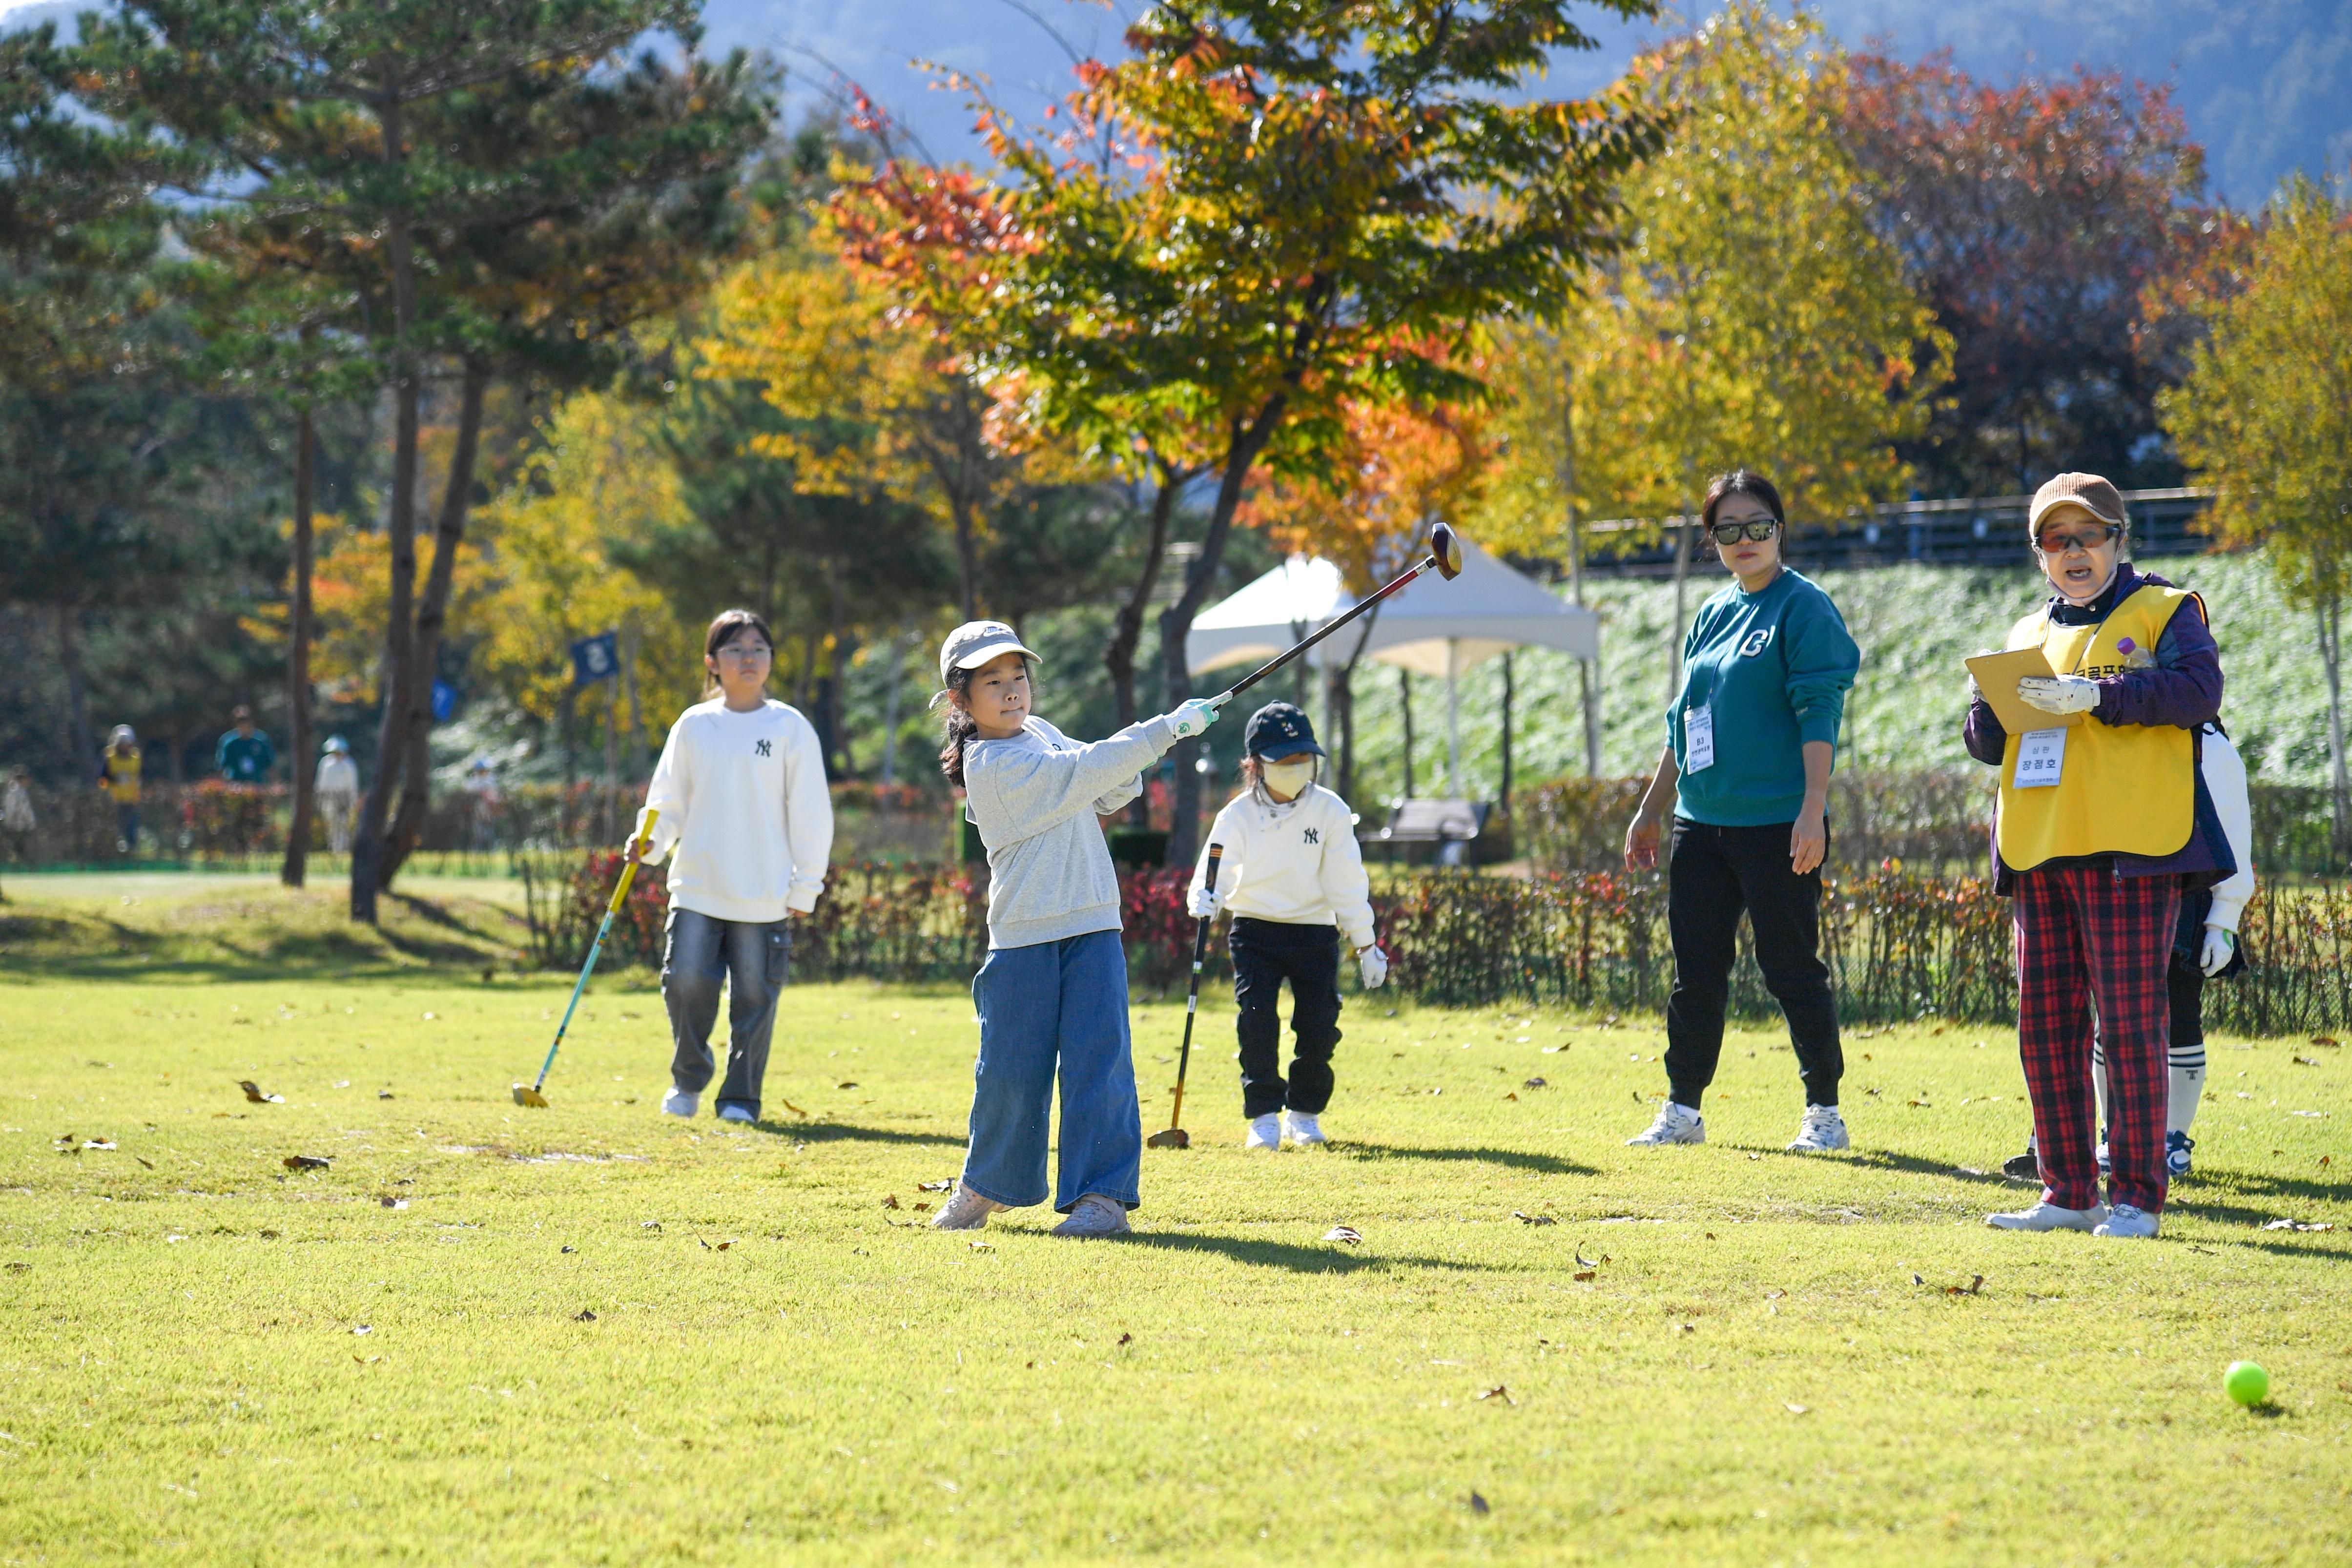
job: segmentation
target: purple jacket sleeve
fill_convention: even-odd
[[[1964,745],[1972,757],[1984,763],[1997,765],[2003,761],[2007,731],[1989,702],[1979,697],[1972,700],[1963,728]]]
[[[2094,714],[2101,722],[2112,725],[2172,726],[2192,729],[2218,717],[2224,687],[2217,646],[2198,602],[2191,600],[2176,611],[2158,642],[2155,668],[2129,672],[2098,680],[2102,695]]]

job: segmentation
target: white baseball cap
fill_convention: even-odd
[[[949,634],[942,645],[940,657],[940,678],[943,685],[954,669],[975,669],[1007,653],[1017,653],[1032,660],[1041,657],[1023,644],[1010,626],[995,620],[980,620],[964,623]]]

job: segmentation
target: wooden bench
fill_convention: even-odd
[[[1456,866],[1484,864],[1509,858],[1508,821],[1491,803],[1457,799],[1409,799],[1393,808],[1385,826],[1360,828],[1359,842],[1368,851],[1380,850],[1388,860],[1424,858],[1437,865]]]

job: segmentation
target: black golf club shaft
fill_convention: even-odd
[[[1433,553],[1272,660],[1249,673],[1224,693],[1227,699],[1236,696],[1283,668],[1328,637],[1426,572],[1440,565],[1439,558]]]
[[[1180,1055],[1180,1068],[1171,1129],[1181,1127],[1181,1105],[1188,1069],[1190,1047],[1197,1008],[1198,994],[1213,913],[1213,907],[1211,914],[1199,918],[1188,993],[1187,1011]],[[1222,844],[1211,844],[1203,885],[1213,899],[1216,893],[1223,850]]]

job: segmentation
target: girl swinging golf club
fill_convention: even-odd
[[[1248,721],[1242,776],[1245,788],[1221,810],[1209,837],[1225,850],[1213,887],[1205,854],[1190,887],[1189,910],[1197,920],[1212,917],[1221,903],[1234,912],[1229,942],[1234,964],[1246,1150],[1275,1150],[1282,1142],[1286,1108],[1290,1140],[1305,1147],[1327,1142],[1318,1121],[1333,1092],[1332,1052],[1340,1038],[1338,935],[1344,931],[1367,990],[1379,987],[1387,976],[1387,958],[1376,944],[1369,886],[1347,802],[1314,782],[1317,758],[1325,754],[1304,711],[1279,700],[1261,708]],[[1278,997],[1285,979],[1292,986],[1294,1055],[1287,1084],[1280,1072]]]
[[[1181,739],[1205,731],[1225,698],[1197,699],[1092,745],[1076,743],[1032,712],[1031,652],[1004,623],[976,620],[949,634],[940,655],[947,735],[940,760],[947,778],[966,790],[966,809],[988,851],[990,949],[972,987],[982,1029],[966,1164],[954,1191],[929,1223],[945,1230],[980,1229],[992,1212],[1045,1199],[1048,1115],[1058,1068],[1061,1110],[1056,1209],[1068,1216],[1053,1233],[1079,1238],[1123,1234],[1139,1200],[1140,1116],[1131,1058],[1118,884],[1097,816],[1118,810],[1140,794],[1140,774]]]
[[[686,710],[671,729],[648,790],[646,811],[655,814],[649,835],[642,816],[628,854],[656,863],[670,855],[669,907],[661,982],[674,1041],[673,1086],[661,1103],[665,1113],[691,1118],[716,1069],[710,1044],[723,980],[730,984],[730,1054],[716,1108],[720,1120],[751,1123],[758,1118],[778,995],[788,976],[792,915],[811,912],[823,888],[834,833],[821,745],[811,723],[797,710],[765,696],[774,646],[769,626],[755,613],[737,608],[714,618],[706,635],[707,700]]]

